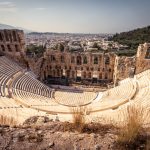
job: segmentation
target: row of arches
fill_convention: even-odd
[[[4,32],[0,32],[0,41],[6,41],[4,40],[9,41],[13,42],[11,41],[17,41],[17,36],[16,31],[9,32],[11,31],[7,32],[7,30],[2,31]]]
[[[89,61],[87,57],[87,56],[82,57],[80,56],[74,57],[76,56],[71,56],[71,63],[74,64],[76,63],[77,65],[88,64],[89,62],[87,61]],[[92,65],[93,64],[99,64],[100,60],[98,56],[94,56],[93,61]],[[106,64],[110,64],[110,60],[109,56],[105,56],[104,62],[105,61],[104,63]],[[50,57],[52,62],[55,62],[56,60],[56,59],[55,55],[51,55]],[[65,63],[65,57],[61,55],[60,58],[61,63]]]
[[[82,59],[83,59],[83,64],[87,64],[88,62],[88,60],[86,56],[83,57],[83,58],[81,56],[77,56],[77,65],[82,65]],[[98,64],[98,60],[99,61],[97,56],[95,56],[93,62],[93,64]]]
[[[11,44],[3,45],[4,44],[0,45],[0,47],[1,51],[5,52],[6,51],[10,52],[14,51],[19,52],[19,48],[20,50],[19,45],[15,44],[16,45],[9,45]]]
[[[112,72],[112,69],[108,67],[107,68],[93,67],[80,67],[70,66],[72,65],[68,66],[64,66],[56,65],[55,66],[47,65],[46,70],[57,69],[73,70],[77,70],[78,67],[78,70],[85,71],[97,71],[101,72],[99,71],[104,72]]]
[[[46,74],[45,70],[44,73],[45,78],[48,74],[49,75],[53,77],[62,77],[64,76],[71,79],[75,79],[77,76],[77,72],[74,70],[70,71],[72,70],[65,70],[65,71],[64,73],[63,69],[54,69],[52,70],[51,70]],[[81,78],[84,79],[89,79],[93,78],[93,76],[92,72],[87,72],[83,71],[85,72],[81,72]],[[101,72],[96,75],[98,76],[94,78],[103,79],[109,79],[110,75],[109,73],[103,73]]]

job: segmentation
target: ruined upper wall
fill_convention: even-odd
[[[117,56],[115,60],[114,75],[114,83],[118,83],[117,82],[129,77],[133,77],[135,72],[136,57],[135,56],[133,57],[128,57],[124,56],[120,57]]]
[[[24,32],[21,30],[14,29],[10,30],[6,30],[8,29],[4,30],[0,30],[0,53],[2,54],[6,54],[12,56],[19,56],[21,55],[19,54],[24,52],[25,41]]]
[[[137,74],[148,69],[150,69],[150,43],[146,43],[144,44],[140,44],[137,51],[136,60],[136,74]]]

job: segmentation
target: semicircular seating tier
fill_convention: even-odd
[[[70,91],[69,89],[69,91],[65,90],[66,91],[56,91],[55,94],[55,101],[60,104],[62,105],[69,106],[69,107],[72,106],[82,106],[90,104],[98,95],[98,93],[92,92],[78,91],[74,90]]]
[[[61,91],[56,91],[53,89],[48,87],[41,82],[36,79],[34,75],[21,67],[17,63],[6,57],[2,56],[0,59],[0,115],[6,115],[9,117],[14,116],[21,123],[25,118],[36,115],[46,115],[46,113],[57,115],[67,120],[71,116],[72,110],[72,106],[86,105],[90,109],[89,120],[91,120],[95,117],[104,118],[108,121],[109,119],[117,122],[122,121],[126,116],[128,110],[127,109],[128,106],[134,104],[141,105],[146,108],[150,110],[150,70],[145,71],[139,74],[134,76],[134,78],[129,78],[121,81],[119,85],[115,87],[104,92],[97,93],[93,92],[65,91],[67,90]]]
[[[100,118],[108,123],[110,120],[110,124],[112,122],[120,124],[126,119],[128,112],[128,106],[136,106],[140,108],[145,109],[145,112],[147,115],[147,119],[144,120],[144,122],[145,124],[150,123],[150,113],[146,113],[150,111],[150,70],[147,70],[147,71],[140,73],[142,74],[135,75],[135,77],[134,77],[137,83],[137,90],[133,98],[129,100],[126,104],[119,106],[118,109],[112,109],[96,112],[92,112],[90,115],[91,118]]]
[[[109,109],[115,109],[120,106],[126,103],[135,95],[136,89],[136,84],[135,80],[131,79],[127,79],[129,80],[125,80],[127,81],[120,84],[120,85],[106,91],[100,94],[102,94],[102,95],[100,99],[95,99],[95,101],[93,101],[90,105],[89,103],[89,107],[93,108],[92,109],[92,112],[101,111],[103,111]]]
[[[10,98],[2,97],[0,99],[0,111],[1,123],[6,123],[7,121],[8,125],[10,121],[10,123],[14,122],[16,125],[19,124],[23,123],[24,121],[32,116],[45,116],[46,114],[45,112],[36,110],[29,108],[25,107],[19,103],[17,103],[14,99]]]

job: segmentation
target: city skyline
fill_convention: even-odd
[[[22,0],[10,0],[8,1],[0,0],[0,23],[2,23],[25,28],[35,31],[40,32],[50,32],[73,33],[113,33],[127,31],[138,28],[146,26],[150,24],[150,20],[149,16],[150,12],[149,8],[150,4],[150,1],[146,0],[141,1],[139,0],[127,0],[125,1],[121,0],[117,0],[113,1],[109,0],[104,1],[100,0],[60,0],[42,0],[44,1],[38,0],[32,0],[28,1]]]

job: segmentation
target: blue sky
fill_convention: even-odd
[[[47,32],[45,31],[56,32],[62,32],[83,33],[113,33],[131,30],[137,28],[145,26],[150,25],[150,0],[7,0],[0,0],[0,23],[3,23],[16,26],[22,27],[36,31]]]

